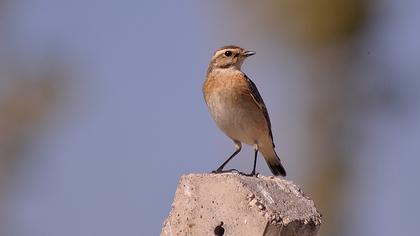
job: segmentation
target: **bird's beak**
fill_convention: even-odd
[[[248,57],[253,55],[256,53],[253,51],[246,51],[242,54],[246,57]]]

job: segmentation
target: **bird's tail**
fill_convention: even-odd
[[[274,147],[268,147],[264,148],[260,148],[260,150],[264,157],[272,173],[277,176],[279,175],[284,176],[286,176],[286,172],[284,168],[281,163],[281,161],[277,155],[274,149]]]

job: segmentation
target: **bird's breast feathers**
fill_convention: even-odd
[[[232,138],[247,143],[252,143],[263,133],[267,133],[267,126],[263,114],[252,97],[248,82],[242,72],[236,73],[218,75],[214,77],[210,74],[204,85],[203,90],[206,102],[213,118],[221,129]]]
[[[203,91],[205,98],[206,102],[212,98],[210,97],[224,95],[229,97],[232,99],[239,99],[239,95],[246,95],[250,94],[249,86],[243,73],[237,70],[223,69],[225,70],[215,70],[208,74],[208,76],[205,82],[203,87]]]

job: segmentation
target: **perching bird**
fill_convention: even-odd
[[[241,70],[241,66],[245,59],[250,56],[256,53],[252,51],[247,51],[237,46],[230,45],[221,48],[216,51],[212,57],[207,72],[207,77],[203,86],[203,94],[211,114],[217,125],[235,144],[236,150],[214,173],[222,173],[224,166],[236,155],[240,152],[243,143],[253,145],[255,152],[253,170],[249,175],[253,177],[256,173],[256,163],[258,151],[262,153],[270,169],[274,175],[287,175],[275,151],[269,116],[264,102],[255,85]]]

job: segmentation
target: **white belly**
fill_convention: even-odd
[[[219,128],[228,136],[232,139],[251,145],[257,143],[268,134],[268,127],[262,113],[250,98],[244,98],[236,97],[227,90],[219,91],[210,96],[207,102],[212,116]]]

